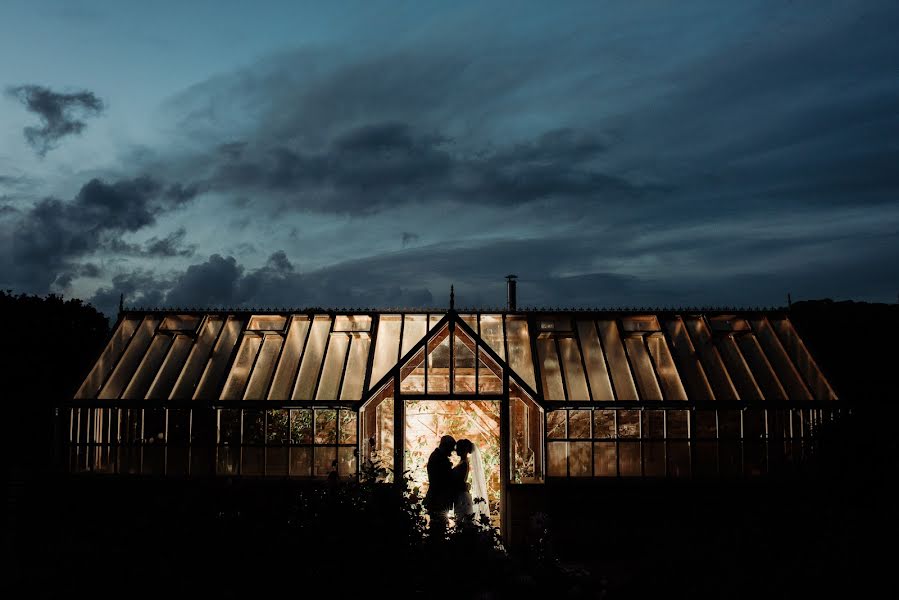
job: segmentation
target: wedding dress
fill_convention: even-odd
[[[478,447],[475,445],[467,463],[461,463],[453,468],[462,483],[462,490],[458,492],[454,500],[454,513],[456,517],[472,517],[476,522],[480,522],[482,515],[490,516],[489,503],[487,493],[486,477],[482,458]],[[466,485],[470,476],[470,487]]]

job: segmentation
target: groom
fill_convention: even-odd
[[[447,527],[447,512],[452,507],[453,497],[453,492],[451,476],[452,466],[450,458],[456,443],[455,439],[451,436],[445,434],[441,439],[438,447],[431,453],[427,465],[427,471],[429,483],[428,491],[424,500],[424,505],[430,515],[430,527],[432,535],[436,538],[441,538]]]

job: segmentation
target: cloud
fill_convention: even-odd
[[[28,126],[23,131],[25,138],[39,156],[44,156],[57,145],[65,137],[79,134],[87,127],[84,119],[102,114],[105,107],[103,101],[92,92],[87,90],[71,93],[60,93],[39,85],[23,85],[7,88],[6,94],[23,104],[27,110],[38,116],[41,122],[40,127]]]
[[[139,231],[155,224],[159,216],[183,206],[193,197],[180,186],[166,186],[152,177],[143,176],[109,183],[95,178],[84,184],[72,201],[48,197],[40,200],[30,208],[0,223],[0,244],[4,251],[0,271],[7,283],[43,292],[55,281],[64,287],[68,285],[77,272],[75,265],[78,258],[103,250],[121,254],[136,254],[153,257],[168,256],[190,256],[194,249],[184,243],[185,233],[182,228],[163,238],[151,238],[143,248],[124,242],[122,235]]]

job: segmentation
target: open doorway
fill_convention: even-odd
[[[446,399],[448,400],[408,400],[405,404],[405,468],[410,471],[415,486],[419,487],[422,497],[427,491],[428,484],[426,467],[429,456],[437,446],[442,435],[452,435],[456,440],[467,438],[480,450],[484,464],[491,521],[495,527],[500,525],[502,487],[500,473],[500,401]],[[459,458],[453,455],[454,464]]]

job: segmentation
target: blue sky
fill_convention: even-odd
[[[133,305],[288,306],[444,306],[452,282],[460,305],[491,306],[503,303],[503,274],[519,273],[521,305],[781,305],[786,297],[894,301],[899,284],[899,103],[899,6],[892,2],[721,2],[454,3],[177,3],[5,2],[0,10],[0,175],[0,285],[13,291],[83,297],[110,314],[122,293]]]

